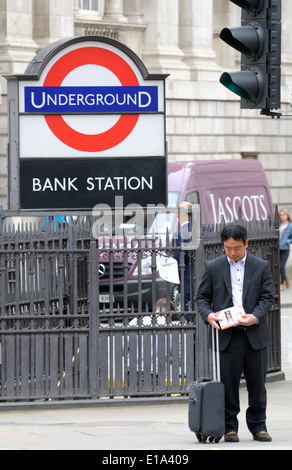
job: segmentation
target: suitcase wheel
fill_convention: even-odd
[[[202,442],[202,435],[200,433],[196,433],[196,435],[198,442]]]
[[[208,442],[213,443],[211,442],[219,443],[220,439],[221,441],[222,436],[216,436],[218,437],[210,436],[205,436],[200,433],[196,433],[196,437],[197,437],[199,443],[206,443]]]
[[[200,433],[196,433],[196,437],[197,437],[199,443],[206,443],[208,438],[208,437],[205,436]]]

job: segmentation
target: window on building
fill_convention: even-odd
[[[98,2],[99,4],[98,0],[79,0],[79,8],[85,10],[87,10],[98,11],[99,7]]]
[[[241,155],[242,159],[252,159],[257,160],[258,156],[258,154],[254,152],[242,152]]]

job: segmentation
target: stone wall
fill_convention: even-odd
[[[39,49],[58,39],[75,35],[94,34],[109,35],[126,44],[140,56],[150,72],[170,74],[166,82],[167,115],[166,119],[169,160],[215,159],[228,158],[257,157],[265,168],[271,188],[274,202],[292,211],[292,150],[291,125],[292,113],[290,100],[292,91],[292,0],[283,0],[282,89],[282,111],[284,115],[280,120],[261,116],[258,110],[241,110],[237,97],[220,85],[219,80],[222,71],[240,69],[240,55],[219,40],[219,32],[223,27],[240,25],[240,8],[227,0],[137,0],[99,0],[99,11],[79,10],[79,0],[38,0],[8,1],[0,0],[0,204],[7,207],[7,163],[6,159],[7,137],[7,112],[6,81],[3,75],[23,73],[27,65]]]

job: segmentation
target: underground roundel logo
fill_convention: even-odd
[[[139,82],[134,72],[126,61],[118,55],[106,49],[98,47],[84,47],[72,51],[63,56],[52,66],[47,75],[44,82],[44,87],[61,87],[64,80],[68,74],[77,68],[86,65],[96,65],[104,67],[112,72],[119,80],[122,86],[139,86]],[[61,115],[46,115],[45,119],[50,129],[59,140],[68,146],[79,151],[90,152],[97,152],[107,150],[116,146],[126,139],[133,130],[136,125],[139,118],[139,114],[123,114],[111,128],[99,134],[85,134],[75,130],[67,124]]]

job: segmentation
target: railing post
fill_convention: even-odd
[[[98,397],[98,383],[99,357],[99,310],[98,306],[99,304],[98,299],[99,295],[98,290],[98,262],[99,258],[96,240],[90,240],[89,262],[88,269],[89,270],[88,277],[89,280],[88,289],[89,319],[90,317],[89,340],[89,385],[90,393],[93,399]]]
[[[195,378],[198,379],[203,377],[209,374],[209,361],[208,328],[204,323],[197,309],[196,310],[196,323],[195,346]],[[196,294],[201,279],[204,272],[204,240],[202,236],[198,249],[196,251],[195,274],[195,278],[196,288],[195,290]]]

